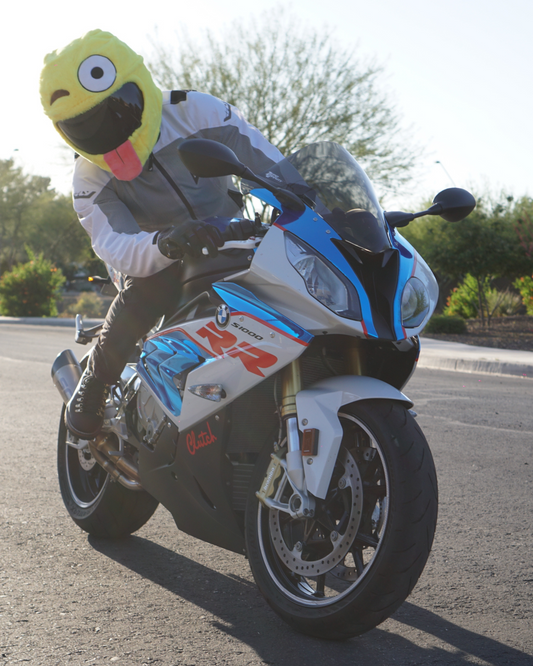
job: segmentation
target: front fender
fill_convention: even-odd
[[[300,391],[296,397],[299,430],[316,429],[318,432],[318,451],[316,456],[303,456],[303,465],[307,488],[314,496],[324,499],[326,494],[339,450],[343,432],[338,416],[339,409],[344,405],[362,400],[373,399],[393,400],[402,402],[410,407],[414,404],[401,392],[383,381],[370,377],[349,375],[328,378],[317,382],[307,389]]]

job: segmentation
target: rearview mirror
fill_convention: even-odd
[[[301,211],[305,210],[305,205],[298,196],[288,190],[274,186],[264,179],[254,174],[248,167],[241,163],[233,151],[225,145],[215,141],[204,139],[189,139],[182,142],[178,149],[180,157],[186,167],[194,176],[208,178],[233,175],[251,180],[269,191],[274,193],[280,202],[291,209]]]
[[[431,212],[437,205],[441,208],[430,214],[437,214],[447,221],[452,222],[456,222],[460,221],[469,215],[476,206],[476,199],[467,191],[460,188],[449,188],[442,191],[436,195],[433,201],[434,206],[429,209]]]
[[[427,215],[438,215],[448,222],[456,222],[460,221],[469,215],[476,206],[476,199],[467,191],[460,188],[449,188],[442,191],[436,195],[433,201],[433,205],[428,209],[417,213],[407,213],[399,211],[392,211],[384,213],[388,223],[392,227],[403,227],[408,225],[411,220]]]
[[[229,147],[216,141],[204,139],[189,139],[182,142],[178,149],[179,155],[187,169],[195,176],[208,178],[217,177],[221,177],[230,175],[241,176],[247,171],[247,167],[239,161],[236,155]]]

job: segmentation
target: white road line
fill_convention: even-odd
[[[517,434],[524,435],[533,435],[533,431],[529,431],[513,429],[499,428],[486,425],[473,424],[460,422],[451,420],[445,417],[423,414],[419,413],[417,418],[428,418],[432,419],[445,421],[451,425],[461,426],[471,428],[479,428],[492,430],[501,432]]]

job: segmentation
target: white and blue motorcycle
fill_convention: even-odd
[[[273,609],[296,630],[318,637],[341,640],[365,632],[387,619],[408,596],[422,572],[432,545],[437,515],[437,481],[431,453],[402,389],[416,366],[419,350],[418,336],[434,310],[439,289],[430,268],[396,229],[426,213],[454,221],[465,218],[476,204],[470,193],[453,187],[438,194],[429,210],[414,214],[382,211],[369,181],[357,162],[338,144],[322,142],[304,148],[261,175],[254,174],[223,145],[195,138],[180,145],[180,156],[195,177],[239,176],[252,195],[270,207],[271,220],[255,238],[226,243],[216,259],[186,260],[183,267],[183,297],[178,311],[151,333],[110,393],[103,432],[92,442],[78,440],[67,431],[61,418],[58,452],[59,481],[64,502],[73,520],[90,534],[107,537],[125,536],[143,526],[161,502],[171,513],[179,529],[202,540],[247,556],[257,585]],[[57,357],[51,375],[65,402],[70,398],[82,369],[68,349]],[[80,319],[76,339],[86,344],[98,331],[84,331]],[[230,221],[213,220],[222,227]]]

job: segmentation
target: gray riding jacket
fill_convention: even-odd
[[[187,138],[208,138],[224,143],[236,153],[239,159],[257,173],[263,172],[283,158],[280,152],[265,139],[259,131],[248,123],[236,108],[210,95],[196,92],[169,91],[163,93],[163,110],[160,136],[140,175],[132,181],[120,181],[111,174],[82,157],[76,160],[73,183],[73,203],[80,222],[90,236],[94,251],[103,261],[121,273],[134,277],[147,277],[169,266],[174,261],[163,256],[154,242],[156,231],[194,219],[202,220],[214,215],[231,217],[239,214],[242,204],[240,193],[235,190],[230,177],[195,179],[181,162],[176,148]]]

